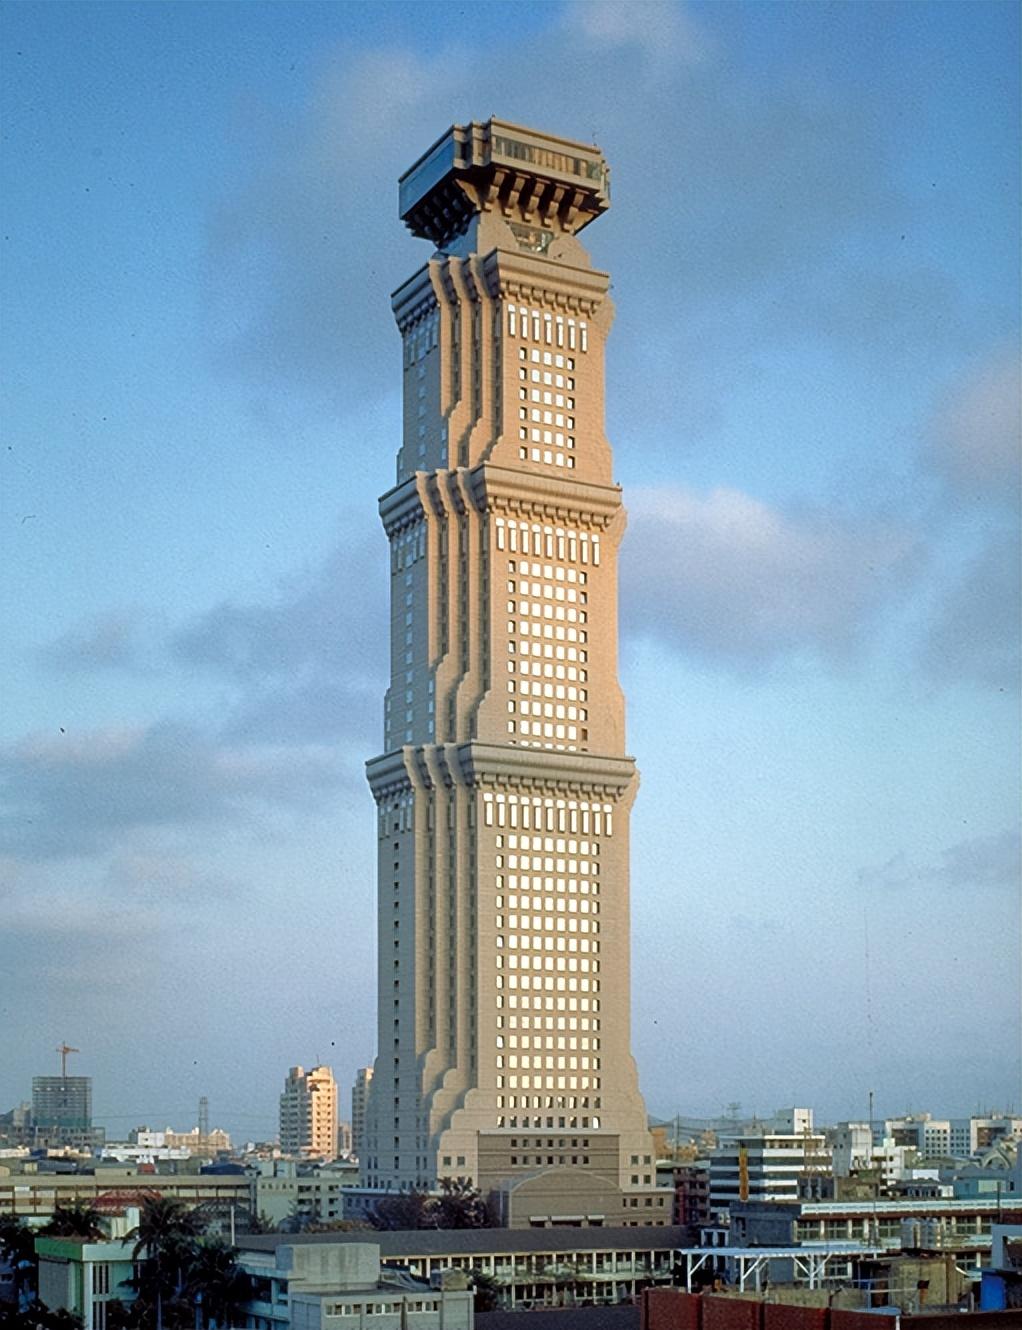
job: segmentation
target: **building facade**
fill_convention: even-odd
[[[134,1241],[88,1241],[64,1237],[39,1237],[34,1241],[38,1258],[38,1291],[40,1300],[52,1311],[66,1310],[78,1317],[84,1330],[107,1330],[110,1305],[132,1299],[126,1283],[135,1276]]]
[[[157,1195],[179,1199],[188,1210],[198,1210],[204,1218],[214,1221],[235,1211],[240,1221],[244,1212],[253,1208],[253,1181],[246,1175],[186,1174],[160,1174],[140,1172],[134,1169],[101,1168],[95,1173],[14,1173],[0,1176],[0,1216],[12,1216],[38,1226],[50,1219],[59,1205],[65,1207],[78,1202],[94,1207],[107,1217],[121,1216],[133,1209],[140,1209],[146,1198]]]
[[[275,1226],[288,1219],[304,1222],[331,1223],[347,1218],[344,1207],[343,1187],[358,1183],[358,1170],[354,1163],[323,1166],[299,1163],[293,1160],[259,1161],[256,1166],[254,1210],[257,1214]]]
[[[827,1177],[831,1176],[831,1156],[822,1134],[806,1131],[795,1134],[777,1132],[746,1134],[721,1139],[718,1147],[709,1153],[709,1201],[712,1209],[729,1208],[735,1201],[794,1201],[814,1176]]]
[[[280,1100],[280,1144],[285,1154],[301,1157],[317,1157],[329,1160],[336,1158],[338,1132],[337,1089],[332,1070],[325,1066],[317,1066],[307,1072],[299,1065],[289,1070]]]
[[[253,1251],[243,1239],[238,1265],[251,1279],[253,1296],[244,1308],[243,1322],[247,1330],[355,1330],[364,1325],[381,1330],[473,1330],[473,1297],[464,1278],[457,1288],[437,1288],[381,1266],[379,1245],[363,1241],[311,1243],[295,1240]]]
[[[352,1088],[351,1105],[351,1151],[357,1159],[361,1159],[364,1151],[366,1116],[370,1085],[373,1075],[373,1067],[358,1068]]]
[[[576,234],[609,207],[608,168],[598,149],[495,121],[453,127],[401,178],[401,216],[413,233],[435,245],[434,255],[392,298],[404,346],[404,427],[395,485],[379,503],[391,550],[391,678],[385,705],[385,753],[367,765],[379,813],[379,1039],[361,1163],[368,1186],[428,1186],[445,1175],[466,1177],[487,1192],[551,1168],[597,1171],[623,1193],[654,1188],[653,1153],[630,1047],[628,821],[638,777],[624,744],[624,707],[617,676],[617,548],[626,523],[604,430],[604,347],[612,319],[608,276],[594,269]]]
[[[388,1231],[371,1234],[371,1242],[379,1247],[382,1277],[409,1277],[437,1288],[459,1275],[470,1281],[479,1274],[492,1281],[499,1309],[520,1311],[579,1306],[607,1306],[633,1302],[650,1284],[669,1281],[687,1230],[674,1227],[657,1228],[611,1228],[519,1230],[493,1229]],[[279,1271],[284,1264],[276,1254],[286,1245],[296,1252],[363,1244],[367,1234],[353,1233],[239,1236],[239,1261],[245,1270],[258,1278],[262,1269],[279,1287],[265,1290],[267,1303],[279,1302],[284,1291]]]
[[[92,1100],[92,1078],[83,1076],[37,1076],[32,1079],[32,1119],[36,1127],[66,1129],[76,1131],[86,1131],[91,1128]]]

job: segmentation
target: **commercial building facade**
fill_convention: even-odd
[[[351,1217],[345,1213],[343,1188],[358,1181],[358,1166],[337,1164],[321,1167],[298,1163],[292,1160],[261,1161],[256,1167],[254,1211],[260,1218],[276,1226],[290,1218],[298,1222],[330,1223]]]
[[[777,1132],[751,1134],[722,1138],[717,1148],[709,1152],[709,1198],[711,1209],[726,1208],[738,1200],[795,1201],[812,1175],[829,1176],[831,1171],[831,1157],[822,1135],[808,1130],[797,1134]]]
[[[385,705],[385,753],[367,765],[378,812],[379,932],[378,1048],[360,1163],[368,1186],[428,1187],[448,1175],[512,1197],[508,1223],[528,1222],[530,1209],[555,1214],[567,1172],[596,1178],[608,1223],[623,1215],[625,1193],[649,1222],[666,1222],[671,1196],[655,1193],[653,1152],[630,1046],[628,819],[638,779],[624,745],[624,707],[617,677],[617,547],[626,523],[603,425],[603,352],[612,317],[608,276],[594,269],[576,234],[609,206],[607,165],[598,149],[493,120],[452,128],[401,179],[401,215],[414,234],[434,243],[436,253],[392,298],[404,346],[404,429],[395,485],[379,503],[391,550],[391,678]]]

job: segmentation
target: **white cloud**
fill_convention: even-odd
[[[565,7],[564,23],[569,32],[600,48],[638,48],[648,60],[656,66],[671,65],[700,64],[710,57],[712,47],[708,35],[702,30],[686,7],[671,0],[574,0]]]
[[[295,812],[317,807],[349,777],[329,746],[231,746],[184,725],[160,724],[145,728],[125,728],[61,735],[31,735],[0,753],[0,784],[7,787],[6,809],[0,823],[0,848],[11,855],[38,858],[91,855],[129,844],[137,831],[244,823],[272,811]]]
[[[95,616],[67,631],[54,641],[44,646],[38,654],[42,664],[66,673],[98,672],[107,670],[143,672],[152,667],[145,638],[145,616],[137,609],[114,609]]]
[[[926,676],[941,683],[968,682],[998,688],[1017,697],[1022,639],[1022,547],[1017,529],[1013,527],[994,532],[958,576],[942,589],[921,654],[921,668]]]
[[[1022,839],[1017,828],[967,839],[946,847],[941,851],[939,860],[928,864],[913,862],[902,852],[881,865],[861,870],[860,880],[863,886],[886,892],[922,888],[943,888],[973,893],[987,889],[1016,891],[1022,874]]]
[[[955,496],[964,503],[982,500],[1017,506],[1020,498],[1020,455],[1022,451],[1022,372],[1018,346],[996,348],[980,361],[968,367],[942,401],[932,427],[930,459]]]
[[[786,653],[808,651],[828,657],[840,657],[856,646],[879,611],[903,591],[920,558],[915,533],[886,520],[853,518],[823,511],[783,512],[739,491],[721,488],[703,496],[683,489],[634,491],[630,496],[631,530],[624,544],[622,601],[625,631],[662,640],[677,650],[748,664],[765,662]]]

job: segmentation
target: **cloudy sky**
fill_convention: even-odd
[[[451,122],[497,115],[600,144],[612,165],[614,208],[585,234],[597,265],[611,271],[618,315],[608,358],[608,429],[631,516],[622,564],[622,662],[631,748],[644,775],[633,826],[634,1043],[648,1105],[661,1115],[810,1104],[829,1120],[880,1112],[1022,1106],[1019,1076],[1018,8],[1008,3],[641,4],[31,4],[4,7],[2,593],[0,1111],[29,1096],[31,1075],[55,1071],[60,1040],[82,1049],[71,1067],[95,1078],[95,1113],[114,1136],[141,1122],[190,1126],[203,1093],[215,1120],[243,1137],[270,1135],[287,1066],[329,1060],[344,1083],[374,1055],[374,817],[361,766],[381,747],[386,555],[374,501],[391,483],[399,430],[399,346],[388,294],[429,256],[396,219],[396,178]]]

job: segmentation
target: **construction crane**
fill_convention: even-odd
[[[61,1056],[61,1077],[66,1080],[66,1063],[67,1055],[71,1053],[77,1053],[82,1051],[67,1045],[64,1041],[61,1045],[57,1046],[56,1050]]]

